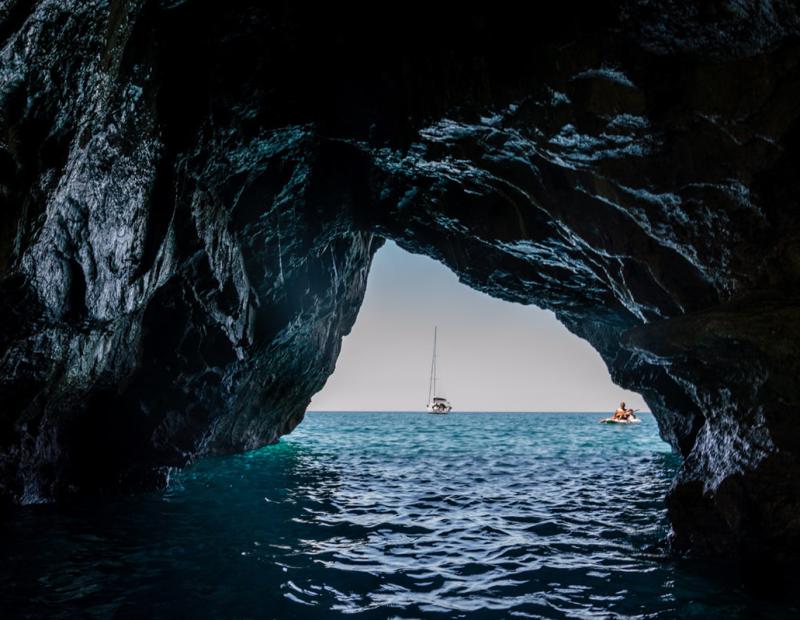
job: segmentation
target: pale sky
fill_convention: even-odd
[[[321,391],[315,395],[308,410],[378,410],[403,411],[424,410],[427,400],[434,327],[438,326],[439,337],[438,358],[439,394],[448,398],[456,411],[613,411],[622,399],[631,407],[647,409],[641,396],[614,386],[600,357],[587,343],[568,332],[548,310],[497,300],[459,283],[454,273],[430,258],[406,252],[390,241],[377,252],[369,277],[365,299],[351,334],[345,337],[335,371]]]

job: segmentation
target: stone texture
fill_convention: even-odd
[[[297,425],[311,396],[332,372],[342,335],[350,329],[360,304],[372,255],[384,237],[443,261],[467,284],[501,298],[552,309],[567,327],[597,348],[617,384],[643,393],[665,437],[686,459],[668,501],[674,550],[709,554],[781,557],[800,553],[796,349],[800,140],[800,14],[793,2],[631,0],[592,5],[565,1],[530,19],[522,8],[502,3],[474,11],[457,4],[406,3],[391,15],[342,7],[266,6],[253,2],[41,0],[5,2],[0,17],[0,495],[14,502],[37,502],[79,493],[158,486],[170,470],[200,455],[248,449],[273,441]]]

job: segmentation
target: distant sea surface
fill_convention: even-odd
[[[205,459],[177,475],[166,492],[56,506],[35,506],[18,509],[0,523],[0,617],[5,618],[460,618],[789,618],[791,610],[755,600],[728,580],[709,578],[710,570],[667,559],[660,544],[668,533],[664,499],[680,461],[659,438],[655,420],[646,413],[640,425],[610,426],[597,424],[600,414],[453,413],[444,417],[423,414],[312,412],[296,431],[276,445],[243,455]]]

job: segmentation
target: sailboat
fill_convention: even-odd
[[[452,407],[447,399],[437,395],[437,327],[435,327],[434,334],[434,338],[433,355],[429,385],[428,404],[426,408],[428,413],[435,414],[446,414],[450,412]]]

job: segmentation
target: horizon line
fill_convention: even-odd
[[[610,410],[596,410],[592,411],[582,410],[457,410],[450,413],[520,413],[543,414],[571,413],[586,414],[605,414]],[[429,413],[422,409],[413,409],[409,410],[401,409],[385,409],[381,410],[373,409],[307,409],[305,413]],[[648,410],[641,410],[636,413],[646,413],[651,414],[652,412]]]

